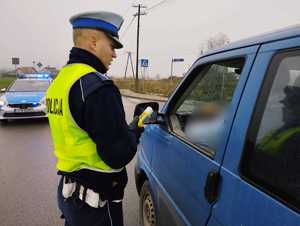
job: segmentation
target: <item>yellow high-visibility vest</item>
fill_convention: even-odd
[[[84,64],[79,64],[70,64],[63,67],[48,89],[46,95],[46,103],[48,116],[54,147],[54,152],[57,159],[56,166],[58,170],[65,172],[73,172],[82,169],[88,169],[96,171],[111,173],[121,171],[121,169],[113,169],[105,163],[97,153],[96,145],[86,132],[77,125],[71,114],[69,106],[69,93],[73,84],[83,76],[92,72],[96,72],[96,70],[88,65]]]
[[[277,133],[275,129],[261,139],[257,146],[258,150],[260,150],[268,154],[275,155],[279,154],[282,148],[282,145],[287,141],[294,135],[298,133],[300,133],[300,127],[293,127],[288,129],[287,129],[278,133]]]

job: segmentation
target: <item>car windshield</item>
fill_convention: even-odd
[[[40,91],[46,91],[50,83],[48,80],[27,80],[17,79],[13,84],[8,90],[10,92],[26,92],[35,91],[33,92]]]

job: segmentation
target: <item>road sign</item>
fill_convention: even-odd
[[[145,67],[145,68],[149,66],[149,60],[147,59],[141,59],[141,67]]]
[[[12,64],[15,65],[19,65],[20,63],[20,59],[16,57],[12,57]]]
[[[171,78],[173,75],[173,66],[174,62],[183,62],[184,60],[184,58],[172,58],[171,65]]]
[[[43,64],[39,62],[37,65],[39,68],[43,66]]]
[[[185,60],[182,58],[173,58],[172,61],[175,62],[183,62]]]

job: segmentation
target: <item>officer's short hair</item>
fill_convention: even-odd
[[[83,29],[79,28],[77,29],[73,29],[73,42],[75,46],[79,44],[80,43],[79,39],[82,37]]]
[[[81,39],[88,39],[91,34],[95,35],[96,39],[99,40],[101,38],[100,33],[101,32],[97,32],[97,30],[86,28],[75,28],[77,29],[73,29],[73,42],[75,46],[79,45]]]

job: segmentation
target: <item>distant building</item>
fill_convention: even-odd
[[[57,72],[58,70],[54,67],[46,66],[48,67],[44,67],[41,71],[42,72]]]
[[[19,74],[28,74],[37,73],[37,70],[33,67],[20,67],[16,69],[16,73]]]
[[[53,78],[57,75],[58,71],[55,67],[46,66],[48,67],[44,67],[40,72],[47,73],[51,74],[51,75]]]

